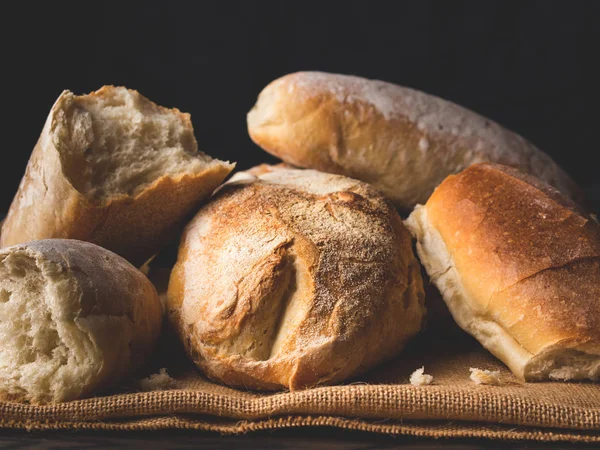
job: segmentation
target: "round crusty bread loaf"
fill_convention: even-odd
[[[52,108],[3,225],[0,243],[3,247],[35,240],[54,238],[76,239],[95,243],[120,255],[139,266],[167,243],[174,230],[225,178],[235,166],[199,153],[189,114],[182,113],[178,110],[160,107],[135,91],[120,87],[107,86],[88,95],[77,96],[68,91],[63,92]]]
[[[379,189],[401,209],[410,210],[418,203],[424,203],[437,185],[449,174],[456,173],[476,162],[496,162],[519,168],[538,177],[578,201],[582,200],[580,191],[568,175],[545,154],[520,136],[507,130],[496,123],[453,103],[422,92],[385,82],[352,76],[315,72],[298,72],[277,79],[264,88],[247,117],[248,131],[253,141],[268,152],[293,165],[349,176],[369,183]]]
[[[486,164],[476,164],[457,175],[448,177],[436,190],[424,206],[418,206],[405,223],[417,239],[417,250],[421,260],[432,280],[440,290],[456,322],[505,363],[517,376],[528,381],[549,379],[553,380],[600,379],[600,225],[557,191],[532,177],[505,166]]]
[[[181,241],[178,259],[171,276],[168,293],[169,316],[192,360],[211,378],[233,386],[268,390],[284,388],[294,389],[342,381],[398,354],[409,338],[419,331],[425,311],[420,267],[412,251],[410,237],[397,213],[378,192],[366,184],[349,178],[312,171],[264,166],[238,173],[213,196],[186,228]]]
[[[113,386],[142,364],[151,351],[161,329],[163,310],[154,287],[144,275],[121,257],[94,244],[73,240],[49,239],[13,246],[0,250],[0,396],[7,398],[42,403],[73,400]]]

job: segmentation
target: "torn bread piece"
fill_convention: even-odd
[[[41,403],[68,401],[81,398],[114,386],[142,365],[153,349],[161,329],[163,312],[155,289],[145,276],[123,258],[94,244],[73,240],[52,239],[32,242],[0,250],[0,395],[6,398]]]
[[[433,381],[433,376],[424,373],[424,367],[421,367],[413,372],[410,376],[410,381],[411,385],[416,386],[430,385]]]
[[[173,389],[177,388],[177,381],[171,377],[169,375],[166,368],[161,368],[158,373],[150,375],[150,376],[140,380],[139,382],[139,386],[142,391],[147,391],[166,390]]]
[[[476,368],[470,368],[470,379],[475,383],[479,385],[493,385],[497,386],[503,384],[500,378],[500,372],[496,371],[484,370]]]
[[[505,166],[486,164],[476,164],[457,175],[448,177],[435,191],[425,205],[417,206],[405,223],[417,240],[417,252],[433,283],[437,286],[457,323],[510,368],[519,379],[527,381],[556,380],[600,380],[600,225],[556,190],[532,177]]]
[[[113,251],[139,266],[165,245],[174,229],[220,184],[233,168],[233,164],[214,159],[199,151],[189,114],[159,106],[137,92],[123,87],[106,86],[88,95],[77,96],[67,90],[62,93],[52,108],[37,144],[34,149],[19,187],[2,228],[1,245],[6,246],[46,238],[68,238],[92,242]]]

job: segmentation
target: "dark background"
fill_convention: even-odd
[[[600,2],[592,1],[366,1],[226,1],[181,3],[164,1],[106,3],[4,2],[1,31],[3,94],[3,174],[1,178],[0,212],[7,209],[51,105],[64,88],[83,94],[110,83],[134,88],[163,106],[174,106],[191,113],[200,148],[214,157],[238,161],[238,169],[274,159],[253,145],[246,133],[245,116],[262,88],[275,77],[297,70],[319,70],[354,74],[395,82],[441,96],[484,114],[530,139],[554,158],[590,193],[600,189],[594,161],[598,152],[598,106],[600,102],[598,59],[600,52]]]
[[[598,148],[600,24],[600,1],[380,1],[202,1],[181,3],[167,0],[139,2],[40,2],[36,1],[3,2],[0,11],[0,74],[2,81],[2,175],[0,179],[0,215],[8,207],[49,110],[63,88],[82,95],[109,83],[135,88],[159,104],[191,112],[200,148],[213,156],[238,161],[238,169],[274,159],[254,146],[246,134],[245,117],[260,90],[272,79],[297,70],[323,70],[377,78],[420,89],[464,105],[495,120],[530,139],[563,166],[590,193],[600,198],[600,181],[596,174]],[[38,446],[55,447],[61,438],[74,447],[81,446],[82,433],[71,435],[2,435],[19,447],[26,439],[44,441]],[[373,437],[343,436],[322,444],[324,448],[349,448],[354,441],[357,449],[384,446]],[[234,448],[237,444],[254,448],[254,444],[233,442],[235,438],[199,441],[196,435],[186,438],[190,444]],[[267,443],[272,448],[290,447],[311,432],[302,429],[293,440],[282,431]],[[180,432],[167,438],[150,435],[139,445],[183,445]],[[123,445],[105,434],[97,447]],[[438,441],[430,447],[442,445],[464,447],[451,441]],[[305,448],[320,446],[314,439]],[[471,440],[468,448],[481,448]],[[503,442],[498,448],[516,445]],[[263,439],[255,447],[265,447]]]

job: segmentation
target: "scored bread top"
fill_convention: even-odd
[[[229,384],[272,390],[281,386],[292,388],[339,381],[396,354],[408,339],[419,330],[424,313],[422,283],[417,262],[412,252],[410,238],[397,213],[376,190],[362,182],[320,172],[263,165],[235,176],[222,187],[186,228],[181,243],[179,257],[169,284],[169,307],[173,321],[194,361],[210,376]]]
[[[566,195],[579,199],[580,191],[570,178],[546,155],[526,140],[496,123],[463,107],[429,94],[390,83],[353,76],[318,72],[298,72],[281,77],[264,88],[247,117],[249,135],[259,146],[290,164],[349,176],[371,183],[389,197],[399,208],[408,209],[419,203],[424,203],[435,187],[449,174],[459,172],[471,164],[489,161],[514,166],[555,186]]]
[[[600,225],[554,189],[529,176],[507,167],[489,164],[476,164],[457,175],[448,177],[435,191],[426,204],[427,216],[430,224],[441,236],[468,297],[478,302],[478,309],[505,329],[531,354],[536,354],[550,345],[559,344],[600,353],[600,238]]]

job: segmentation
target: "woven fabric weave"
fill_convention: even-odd
[[[234,389],[209,381],[191,367],[171,338],[165,338],[148,373],[164,366],[176,381],[176,389],[145,392],[138,392],[133,382],[110,394],[72,402],[43,406],[6,402],[0,402],[0,427],[34,429],[94,429],[117,430],[195,429],[235,434],[259,430],[309,426],[326,426],[382,433],[437,437],[472,437],[496,439],[521,439],[541,441],[567,441],[600,442],[600,385],[592,383],[521,383],[498,361],[475,342],[459,334],[451,336],[432,336],[425,333],[400,357],[344,385],[323,387],[291,392],[260,393]],[[500,371],[504,384],[500,386],[475,385],[469,378],[469,367]],[[434,377],[434,383],[427,386],[411,386],[408,381],[410,373],[421,366]]]

